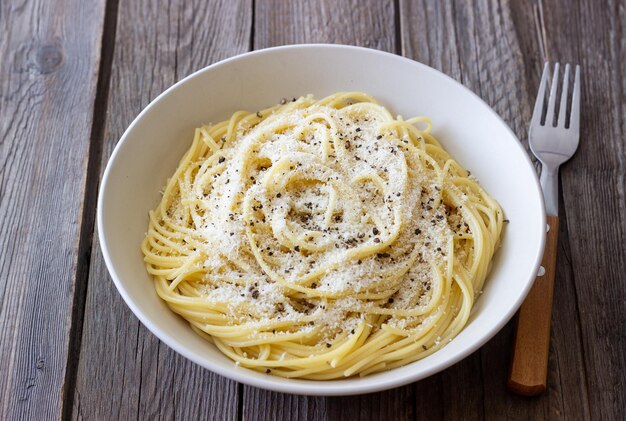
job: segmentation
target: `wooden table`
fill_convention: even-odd
[[[320,1],[216,0],[207,2],[135,0],[1,0],[0,13],[0,419],[84,418],[89,419],[339,419],[582,419],[625,420],[626,275],[625,118],[626,110],[626,3],[615,0],[496,1]],[[339,398],[303,397],[267,392],[222,378],[182,358],[148,332],[125,305],[108,276],[95,233],[95,205],[100,176],[116,142],[134,117],[165,88],[194,71],[222,59],[254,49],[305,42],[328,42],[360,45],[401,54],[441,70],[476,92],[505,119],[526,146],[527,129],[544,59],[581,64],[583,72],[581,142],[577,155],[561,169],[561,222],[548,391],[534,400],[508,394],[504,386],[510,356],[512,322],[479,351],[447,370],[415,384],[378,394]]]

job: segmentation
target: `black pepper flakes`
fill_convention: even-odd
[[[279,192],[276,196],[277,198],[281,198],[282,196],[283,195]]]
[[[251,294],[254,299],[257,299],[259,296],[259,291],[255,289],[254,289]]]
[[[265,373],[268,374],[272,373],[271,372],[271,369],[267,368],[269,369],[266,369]]]
[[[260,113],[262,112],[257,112],[256,115],[258,118],[262,118],[264,116]]]
[[[224,156],[220,156],[218,160],[218,163],[222,163],[224,162],[226,158]]]
[[[423,350],[428,350],[427,346],[426,345],[422,345]]]
[[[298,252],[300,251],[300,248],[297,244],[294,248],[295,251]]]
[[[421,231],[418,227],[417,230],[416,228],[414,232],[415,234],[416,235],[420,235],[421,233]]]
[[[378,235],[379,233],[379,232],[378,228],[374,227],[372,231],[374,235]]]

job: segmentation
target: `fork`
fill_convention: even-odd
[[[518,316],[511,367],[507,385],[512,392],[526,396],[534,396],[542,393],[546,390],[553,291],[556,264],[559,221],[558,216],[558,171],[560,166],[574,155],[579,143],[580,111],[580,67],[576,65],[569,121],[566,117],[570,68],[569,63],[565,67],[558,116],[555,121],[555,112],[559,74],[559,63],[555,64],[545,118],[542,124],[542,119],[549,76],[549,63],[545,63],[529,131],[529,142],[531,150],[542,164],[540,183],[542,187],[547,217],[547,235],[542,263],[533,286],[521,307]]]

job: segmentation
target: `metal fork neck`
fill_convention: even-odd
[[[552,167],[544,164],[542,170],[540,177],[540,182],[544,197],[546,214],[549,215],[558,216],[558,166]]]

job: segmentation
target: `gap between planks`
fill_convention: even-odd
[[[71,420],[74,401],[74,391],[76,383],[81,344],[84,313],[93,244],[93,237],[97,203],[98,189],[106,114],[114,49],[115,43],[119,0],[106,0],[101,46],[101,52],[98,75],[89,145],[85,186],[82,207],[82,213],[75,280],[75,285],[72,309],[65,377],[61,400],[62,405],[61,414],[61,420]]]

